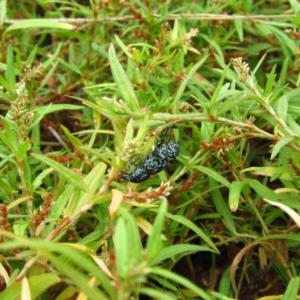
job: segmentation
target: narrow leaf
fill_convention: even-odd
[[[293,140],[294,138],[295,137],[287,136],[282,138],[276,143],[276,144],[273,148],[272,150],[271,159],[274,159],[283,147]]]
[[[213,297],[190,281],[184,277],[165,269],[158,268],[154,268],[150,270],[152,271],[151,272],[165,278],[173,281],[184,286],[192,291],[196,293],[196,295],[200,297],[200,299],[207,300],[211,300],[214,298]]]
[[[224,224],[232,233],[237,234],[232,214],[223,198],[223,197],[217,185],[215,180],[213,178],[209,178],[210,187],[211,191],[211,195],[213,199],[217,211],[221,217],[221,219]]]
[[[147,244],[146,248],[148,260],[150,261],[157,257],[157,256],[160,252],[162,247],[162,233],[165,215],[167,211],[167,201],[164,199],[161,204],[159,211],[154,223],[153,229],[147,241]]]
[[[1,0],[0,3],[0,28],[2,28],[5,20],[6,18],[7,8],[6,10],[7,5],[7,1],[5,0]]]
[[[9,88],[9,90],[12,94],[15,90],[15,79],[14,62],[14,58],[12,46],[11,44],[8,45],[7,54],[7,63],[6,78]]]
[[[299,298],[296,296],[298,295],[300,279],[299,276],[298,277],[292,278],[290,280],[287,288],[281,300],[286,300],[295,299]]]
[[[204,233],[202,229],[201,229],[192,222],[184,217],[180,215],[174,215],[167,213],[166,216],[171,219],[175,221],[184,225],[196,233],[200,238],[204,240],[204,242],[208,244],[216,253],[219,253],[218,249],[216,247],[209,237]]]
[[[241,181],[235,181],[231,183],[231,186],[229,192],[229,206],[231,210],[232,211],[236,211],[238,207],[241,191],[245,184],[245,182]]]
[[[179,88],[175,96],[174,101],[174,107],[177,108],[180,98],[181,98],[184,91],[188,83],[192,76],[205,61],[208,56],[206,56],[203,58],[197,63],[193,66],[188,74],[179,87]]]
[[[109,48],[108,55],[109,53],[109,60],[112,73],[114,80],[123,99],[123,100],[127,102],[131,109],[135,110],[139,110],[139,104],[133,88],[131,83],[124,70],[121,64],[119,63],[113,44],[111,44]]]
[[[29,20],[23,20],[13,24],[6,29],[5,32],[6,33],[10,32],[14,30],[35,29],[41,28],[56,29],[62,29],[73,30],[76,28],[75,26],[70,24],[57,21],[53,21],[45,19],[31,19]]]
[[[81,190],[85,191],[86,193],[90,193],[90,189],[89,188],[83,181],[78,174],[74,172],[55,161],[45,156],[39,154],[33,153],[31,155],[40,161],[43,162],[51,167],[59,173],[66,181],[75,186]]]
[[[207,251],[214,252],[212,249],[204,246],[195,245],[191,244],[178,244],[176,245],[172,245],[161,250],[158,257],[153,261],[152,261],[151,265],[153,266],[161,262],[162,261],[180,254],[182,255],[184,254],[188,255],[188,254],[197,252],[202,251]]]

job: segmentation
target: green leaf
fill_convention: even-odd
[[[283,30],[278,28],[273,25],[270,25],[268,26],[270,30],[278,40],[282,47],[282,49],[283,53],[290,54],[295,53],[296,49],[297,51],[297,46],[296,44],[289,35],[286,34]],[[285,47],[290,50],[289,52],[284,49]],[[291,58],[289,59],[291,60]],[[289,62],[291,63],[291,61]]]
[[[61,49],[62,49],[63,43],[59,43],[56,47],[55,51],[43,64],[43,68],[47,70],[47,69],[51,67],[51,68],[48,72],[44,77],[40,85],[40,87],[44,87],[48,82],[50,78],[53,74],[55,69],[58,64],[58,59],[57,59]]]
[[[58,61],[55,61],[52,65],[47,73],[44,77],[42,81],[39,86],[39,89],[41,89],[46,85],[48,84],[51,77],[55,76],[55,73],[54,72],[58,64]],[[51,56],[51,60],[53,60],[53,56]],[[44,64],[44,68],[46,69],[46,67]]]
[[[83,146],[83,144],[81,140],[76,137],[72,134],[71,133],[68,128],[67,128],[62,125],[59,127],[61,127],[65,134],[68,139],[75,148],[80,147],[78,146]]]
[[[119,63],[113,44],[111,44],[109,48],[108,55],[109,53],[109,60],[112,73],[114,80],[123,99],[122,100],[127,102],[127,103],[131,109],[135,111],[140,109],[138,101],[131,83],[124,70],[121,64]]]
[[[244,22],[240,19],[234,19],[234,24],[236,31],[237,31],[240,42],[243,42],[244,33],[243,28],[243,24]]]
[[[227,205],[217,185],[215,180],[213,178],[209,178],[210,187],[211,193],[214,203],[215,206],[219,215],[221,216],[221,220],[227,228],[229,230],[234,234],[237,234],[232,214]]]
[[[219,286],[219,293],[221,293],[224,297],[224,295],[228,296],[234,291],[232,291],[230,275],[230,271],[231,267],[228,267],[224,272],[223,270],[222,274]],[[219,299],[223,299],[221,298],[216,298]]]
[[[290,57],[286,57],[281,66],[280,71],[279,80],[277,82],[277,86],[284,88],[287,83],[287,79],[289,75],[291,62],[291,58]],[[283,95],[284,97],[286,94],[286,88]]]
[[[20,30],[44,28],[53,29],[58,29],[73,30],[77,27],[71,24],[65,23],[58,21],[53,21],[45,19],[31,19],[29,20],[23,20],[13,24],[8,27],[7,28],[4,33],[5,34],[14,30]]]
[[[260,69],[263,62],[265,60],[266,54],[264,54],[256,65],[252,73],[251,72],[251,76],[253,80],[254,82],[255,80],[254,76],[259,69]]]
[[[204,63],[208,56],[205,56],[191,68],[191,69],[184,80],[182,82],[178,89],[173,102],[173,108],[176,109],[177,109],[177,107],[184,91],[193,74],[197,71],[200,66]]]
[[[161,250],[159,254],[151,263],[152,266],[156,265],[162,261],[175,256],[175,255],[184,254],[188,255],[189,254],[201,251],[204,251],[215,252],[210,248],[203,246],[196,245],[190,244],[179,244],[175,245],[172,245]]]
[[[33,192],[34,191],[38,188],[43,184],[43,181],[47,176],[53,172],[53,168],[48,168],[44,170],[36,176],[32,184],[33,188]]]
[[[10,94],[11,93],[15,92],[15,77],[14,64],[14,60],[13,49],[11,44],[8,45],[7,54],[7,61],[6,78],[8,85]]]
[[[27,233],[27,229],[29,225],[29,221],[19,220],[18,220],[14,222],[13,227],[14,233],[18,236],[23,236]]]
[[[234,108],[238,108],[239,104],[243,102],[244,101],[246,97],[246,93],[243,91],[233,91],[229,90],[228,93],[228,97],[222,102],[221,102],[216,111],[217,115],[220,116],[224,116],[224,115],[227,111],[231,111],[231,113]],[[230,95],[232,92],[232,96]]]
[[[88,192],[81,193],[74,193],[70,200],[67,207],[64,212],[65,217],[69,216],[76,212],[78,210],[83,206],[87,204],[92,204],[92,200],[99,187],[99,182],[103,182],[104,173],[105,173],[107,167],[103,162],[99,162],[85,177],[83,181],[83,184],[89,188]]]
[[[229,192],[229,206],[232,212],[237,210],[240,198],[241,191],[245,184],[245,182],[243,181],[235,181],[231,183],[231,186]]]
[[[51,286],[60,282],[61,282],[61,278],[59,276],[52,274],[40,274],[38,275],[29,277],[28,279],[30,288],[30,292],[32,297],[32,299],[36,299],[38,297]],[[17,282],[17,283],[7,287],[4,291],[0,293],[0,298],[3,300],[11,300],[19,298],[21,294],[22,287],[22,283],[21,282]]]
[[[210,142],[213,135],[215,131],[216,125],[213,123],[208,122],[204,122],[201,126],[201,135],[204,141],[208,143]],[[207,171],[209,172],[209,170],[207,167]],[[195,167],[198,168],[198,167],[199,166]]]
[[[245,181],[249,184],[252,189],[255,190],[258,195],[264,198],[266,198],[273,201],[278,201],[278,195],[272,190],[261,183],[257,180],[247,178]]]
[[[88,284],[89,277],[84,274],[86,273],[81,271],[83,270],[78,270],[72,266],[69,261],[66,261],[63,256],[60,257],[46,250],[42,249],[42,254],[50,260],[53,265],[57,268],[66,276],[71,279],[71,280],[89,299],[94,300],[108,300],[109,298],[102,292],[98,289],[95,289]],[[77,263],[83,267],[87,270],[93,270],[93,266],[91,266],[91,262],[81,253],[76,251],[70,251],[70,248],[68,253],[64,253],[64,256],[70,260]],[[108,281],[98,269],[98,279],[100,275],[101,284],[105,284],[107,286]],[[58,245],[57,248],[62,248],[62,245]],[[96,276],[95,271],[92,271],[93,275]]]
[[[12,140],[8,138],[8,137],[4,135],[4,134],[0,129],[0,141],[1,139],[3,143],[13,152],[15,152],[16,149],[12,142]]]
[[[289,282],[285,292],[281,300],[284,300],[297,299],[297,297],[299,289],[300,278],[298,277],[293,277],[295,278],[291,278]]]
[[[128,51],[128,48],[123,42],[116,34],[115,37],[116,41],[120,47],[127,56],[128,58],[132,60],[133,58],[132,54]]]
[[[288,136],[286,137],[284,137],[279,140],[275,145],[272,150],[271,159],[274,159],[278,154],[283,147],[289,143],[294,139],[294,137]]]
[[[26,59],[26,64],[30,66],[33,64],[35,57],[36,59],[36,55],[38,48],[37,44],[36,46],[35,44],[33,49],[28,56],[27,61]]]
[[[68,185],[59,195],[53,206],[51,210],[51,217],[54,219],[59,219],[64,215],[66,206],[67,206],[73,193],[74,193],[75,187],[71,185]],[[49,222],[49,223],[47,227],[44,231],[45,234],[47,234],[56,227],[56,222]]]
[[[1,178],[0,179],[0,188],[4,189],[3,190],[7,195],[11,196],[12,192],[12,188],[6,181]]]
[[[184,217],[180,215],[173,215],[169,213],[167,213],[166,216],[167,217],[175,221],[184,225],[188,228],[195,232],[202,240],[206,243],[217,253],[219,253],[218,249],[216,247],[209,237],[197,226],[192,222]]]
[[[3,63],[0,62],[0,70],[7,71],[7,65]],[[20,75],[21,71],[14,67],[14,71],[15,75]],[[0,78],[1,78],[1,82],[2,84],[3,79],[2,75]],[[6,88],[6,85],[5,86]]]
[[[225,179],[225,178],[215,171],[209,168],[201,166],[196,166],[195,168],[212,178],[219,182],[223,185],[228,188],[230,188],[230,182]]]
[[[296,0],[289,0],[289,3],[292,9],[294,14],[298,14],[300,10],[300,3]]]
[[[131,118],[128,122],[126,128],[126,133],[124,139],[125,142],[130,143],[134,138],[134,132],[133,123],[133,119]]]
[[[150,235],[147,240],[146,250],[147,254],[148,261],[150,262],[157,257],[157,256],[160,252],[162,248],[162,234],[164,222],[164,220],[167,210],[167,202],[165,198],[161,203],[158,213],[155,219],[151,234]]]
[[[264,96],[268,97],[272,92],[273,90],[274,84],[275,86],[276,72],[275,74],[276,70],[276,65],[274,65],[271,71],[268,75],[267,78],[268,78],[267,81],[266,86],[264,90]]]
[[[1,0],[0,3],[0,27],[2,30],[4,22],[6,18],[7,8],[7,1],[5,0]]]
[[[119,278],[124,279],[126,278],[131,255],[130,253],[130,249],[131,245],[128,244],[128,234],[125,221],[123,217],[119,217],[117,221],[117,224],[115,229],[114,238],[113,237],[115,247],[116,265],[116,270]]]
[[[223,61],[224,63],[224,52],[218,42],[218,41],[215,40],[210,38],[210,37],[205,34],[199,34],[198,37],[204,39],[210,46],[210,48],[213,48],[215,50],[216,54],[214,54],[217,58],[218,56],[217,60],[219,60],[219,62]]]
[[[2,87],[2,92],[0,89],[0,97],[4,98],[3,99],[3,100],[10,101],[10,97],[9,96],[7,93],[3,92],[3,89],[10,90],[10,88],[8,84],[6,79],[0,74],[0,84]],[[0,63],[0,69],[3,69],[5,72],[7,69],[7,68],[6,64],[4,64]]]
[[[169,294],[164,291],[157,290],[157,288],[150,288],[142,287],[144,288],[140,288],[136,291],[140,294],[142,294],[147,295],[151,299],[155,299],[172,300],[177,300],[178,298],[177,296]],[[141,298],[142,300],[142,297]]]
[[[213,297],[203,290],[184,277],[177,274],[168,270],[160,268],[152,268],[150,273],[156,274],[167,279],[174,281],[174,282],[183,286],[191,290],[192,291],[203,300],[211,300],[214,298]]]
[[[122,215],[126,223],[127,230],[128,234],[128,242],[130,246],[130,253],[131,257],[134,261],[139,263],[142,259],[141,255],[142,253],[142,246],[140,234],[138,226],[137,226],[135,218],[126,210],[124,208],[122,211]]]
[[[287,97],[281,96],[275,104],[275,110],[280,118],[284,121],[286,120],[288,110],[288,106],[289,106]]]
[[[16,151],[18,147],[18,142],[17,129],[14,122],[12,122],[9,118],[5,117],[1,117],[5,127],[5,131],[6,135],[4,134],[2,130],[0,130],[0,138],[13,153],[15,154]]]
[[[213,94],[209,103],[209,109],[208,107],[209,112],[215,108],[215,105],[220,92],[223,87],[223,83],[226,75],[226,69],[223,73],[221,78],[218,84],[216,89],[215,90],[214,94]]]
[[[67,71],[68,72],[76,74],[82,76],[82,73],[79,67],[74,64],[69,63],[64,60],[60,58],[58,58],[58,61],[62,68],[63,69]]]
[[[79,189],[87,193],[91,193],[90,189],[89,188],[80,177],[80,175],[79,174],[72,171],[68,168],[65,167],[59,163],[43,155],[32,153],[31,155],[34,157],[38,160],[48,165],[58,172],[65,180]]]
[[[36,113],[40,114],[43,116],[48,115],[46,114],[51,114],[58,111],[69,110],[79,110],[84,108],[85,107],[81,105],[65,104],[50,104],[50,105],[38,107],[35,107],[33,111]]]
[[[17,150],[16,156],[18,161],[22,161],[23,160],[26,153],[30,148],[29,139],[26,139],[25,141],[20,144],[18,149]]]
[[[88,255],[89,253],[87,248],[83,246],[78,247],[74,244],[68,244],[48,242],[41,240],[36,240],[28,238],[16,237],[12,235],[13,241],[6,241],[0,244],[0,249],[7,251],[10,249],[20,249],[24,248],[33,250],[42,258],[49,262],[56,269],[66,277],[72,284],[76,286],[91,300],[104,300],[115,299],[116,292],[107,278],[99,269]],[[101,288],[105,290],[108,294],[108,296],[104,294],[104,292],[89,285],[89,280],[94,277],[101,283]],[[31,252],[28,254],[32,255]]]

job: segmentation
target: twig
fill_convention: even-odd
[[[245,20],[271,19],[288,18],[294,18],[297,16],[293,14],[271,15],[237,15],[215,14],[172,14],[168,16],[167,15],[166,20],[177,20],[186,18],[190,20],[238,20],[236,19]],[[133,16],[123,16],[121,17],[116,17],[92,18],[49,18],[44,20],[52,21],[56,21],[68,23],[91,23],[95,22],[99,23],[108,22],[113,22],[118,21],[123,22],[137,19]],[[3,21],[6,24],[13,24],[29,19],[11,19]],[[161,14],[153,14],[153,17],[156,19],[162,18]]]

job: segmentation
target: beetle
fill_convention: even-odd
[[[148,179],[150,175],[147,171],[143,166],[136,166],[136,167],[132,173],[130,174],[123,172],[121,172],[121,178],[126,181],[129,181],[135,183],[139,183]]]
[[[146,157],[146,159],[142,161],[142,165],[140,166],[135,165],[135,168],[131,174],[123,172],[121,172],[121,178],[127,181],[138,183],[142,182],[149,178],[150,176],[158,173],[163,170],[168,166],[175,160],[179,153],[180,149],[180,142],[170,142],[164,143],[166,137],[166,133],[164,138],[156,143],[154,149],[152,153]]]
[[[173,161],[174,161],[178,154],[179,154],[180,146],[179,142],[170,142],[166,144],[162,144],[161,146],[155,148],[151,155],[148,156],[143,162],[143,166],[147,171],[150,175],[156,174],[163,170]]]

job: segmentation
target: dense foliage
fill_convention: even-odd
[[[1,38],[0,63],[0,173],[0,299],[10,299],[79,299],[258,299],[269,295],[273,299],[298,299],[300,258],[299,249],[300,126],[299,47],[300,4],[296,0],[282,1],[131,1],[72,0],[60,1],[0,1],[0,34]]]

